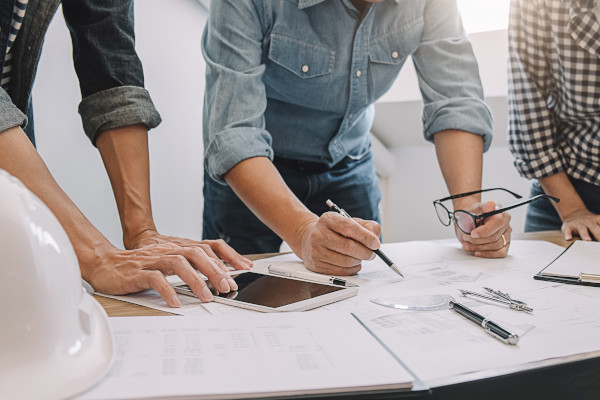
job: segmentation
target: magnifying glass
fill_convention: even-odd
[[[379,305],[396,309],[426,311],[442,310],[451,308],[450,306],[450,302],[455,300],[451,295],[432,295],[410,296],[386,298],[377,298],[369,300],[372,302]]]

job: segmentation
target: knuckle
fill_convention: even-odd
[[[345,240],[343,244],[343,254],[345,254],[352,255],[354,252],[354,248],[355,248],[354,244],[352,240]]]
[[[147,273],[151,282],[159,282],[163,280],[164,279],[164,275],[160,271],[156,270],[150,270],[152,271],[147,271]]]
[[[179,265],[184,265],[188,263],[186,257],[182,255],[174,255],[173,258],[174,264]]]

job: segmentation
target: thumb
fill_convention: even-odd
[[[496,204],[494,201],[490,200],[483,205],[483,213],[491,212],[495,210],[496,208]]]

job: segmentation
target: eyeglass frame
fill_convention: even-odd
[[[461,212],[470,215],[473,219],[475,229],[479,226],[477,221],[530,203],[538,200],[544,198],[550,199],[558,203],[560,199],[556,197],[545,194],[540,194],[518,203],[489,212],[477,215],[465,210],[456,210],[452,212],[445,206],[441,202],[486,192],[497,190],[501,190],[509,193],[518,199],[522,198],[522,196],[504,188],[488,188],[490,189],[485,189],[458,194],[435,200],[433,202],[434,207],[439,221],[445,226],[450,226],[453,220],[459,229],[464,233],[470,235],[472,231],[466,232],[458,223],[454,213]],[[437,205],[441,206],[448,213],[448,223],[444,223],[439,215]]]

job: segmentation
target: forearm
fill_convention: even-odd
[[[483,140],[481,136],[462,131],[452,130],[448,130],[434,134],[434,140],[438,161],[449,192],[452,195],[481,189],[482,179],[483,149]],[[455,209],[465,209],[474,203],[480,201],[480,195],[474,195],[453,200],[453,205]]]
[[[300,250],[302,233],[307,226],[317,221],[318,217],[306,208],[289,189],[275,167],[267,157],[254,157],[243,161],[238,164],[227,173],[224,178],[240,198],[252,211],[258,218],[289,244],[298,255]]]
[[[58,185],[35,149],[20,127],[16,127],[0,133],[0,167],[19,179],[30,190],[44,202],[57,218],[65,230],[76,252],[81,269],[82,276],[86,279],[92,273],[91,269],[94,262],[98,257],[98,253],[111,246],[101,233],[93,226]]]
[[[552,202],[552,203],[561,219],[563,221],[571,215],[579,211],[587,211],[587,208],[581,198],[575,190],[568,177],[565,172],[560,172],[553,175],[538,179],[545,193],[560,198],[560,203]]]
[[[150,193],[149,160],[147,130],[144,125],[133,125],[126,127],[104,131],[98,136],[96,144],[101,155],[112,186],[120,218],[123,234],[123,240],[126,248],[130,248],[138,236],[148,230],[156,231],[152,215]]]

